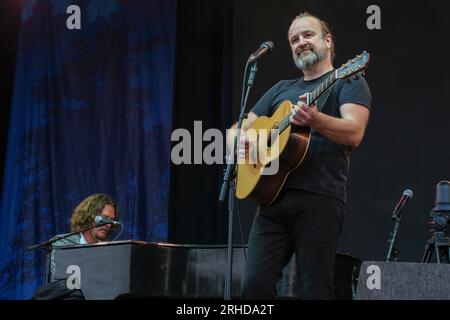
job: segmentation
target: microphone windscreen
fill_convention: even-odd
[[[414,197],[413,196],[413,191],[409,189],[406,189],[403,194],[406,196],[408,196],[410,198]]]
[[[272,52],[274,49],[274,43],[271,41],[267,41],[265,42],[260,46],[265,47],[267,48],[269,52]]]

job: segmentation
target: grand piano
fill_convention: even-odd
[[[56,268],[53,276],[54,280],[71,278],[75,277],[86,299],[165,298],[187,298],[222,299],[224,295],[224,282],[227,266],[227,247],[223,245],[185,245],[166,243],[153,243],[128,240],[85,245],[73,245],[54,248]],[[337,253],[335,284],[335,299],[352,299],[352,288],[356,285],[352,281],[360,266],[359,260],[346,254]],[[296,279],[295,262],[293,258],[283,271],[282,278],[278,284],[278,299],[296,299]],[[231,291],[231,299],[240,299],[240,291],[241,279],[245,262],[244,246],[234,246],[233,251],[233,265]]]

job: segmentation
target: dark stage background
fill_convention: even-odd
[[[414,4],[406,1],[370,1],[360,0],[342,1],[252,0],[238,1],[182,0],[177,2],[172,121],[172,129],[185,128],[193,133],[194,120],[202,121],[203,132],[209,128],[225,129],[237,119],[244,63],[248,57],[263,42],[271,39],[275,44],[275,51],[260,61],[255,83],[249,99],[249,107],[278,80],[298,77],[286,38],[288,28],[294,16],[305,9],[329,22],[336,37],[336,68],[365,49],[371,53],[371,62],[366,77],[373,94],[373,110],[364,141],[354,152],[351,162],[347,209],[342,240],[339,249],[363,260],[384,260],[387,251],[389,234],[392,229],[391,212],[405,189],[413,189],[414,197],[407,205],[398,237],[399,261],[420,261],[426,241],[430,236],[426,223],[435,198],[435,186],[439,181],[450,179],[450,148],[448,129],[450,110],[448,105],[450,81],[446,77],[450,70],[446,60],[446,40],[450,25],[447,15],[450,10],[450,2],[436,0]],[[221,181],[222,165],[171,165],[168,205],[168,242],[196,244],[227,243],[227,219],[226,206],[217,202]],[[20,12],[16,1],[0,0],[0,34],[1,70],[0,74],[1,150],[0,164],[3,169],[8,129],[17,41],[19,36]],[[242,240],[237,219],[234,228],[234,240],[239,243],[246,242],[255,207],[251,204],[240,200],[239,205],[243,236]],[[370,15],[365,9],[374,4],[381,8],[381,30],[369,30],[365,23]],[[140,217],[141,221],[154,219],[149,213],[131,209],[129,213]],[[136,148],[149,148],[140,143]]]
[[[430,236],[428,230],[429,212],[434,204],[436,183],[450,178],[450,147],[447,123],[450,118],[448,80],[445,76],[450,70],[445,61],[445,39],[450,23],[446,16],[450,8],[450,4],[443,1],[424,2],[414,5],[405,1],[290,1],[233,1],[233,63],[232,67],[233,105],[232,121],[237,121],[244,64],[249,55],[265,41],[270,40],[275,43],[275,51],[260,61],[255,83],[249,98],[250,107],[262,94],[280,79],[298,78],[298,72],[293,63],[287,40],[287,30],[293,17],[303,9],[320,16],[329,22],[336,37],[336,51],[335,68],[366,49],[372,55],[366,78],[371,88],[373,97],[373,110],[364,141],[354,152],[351,160],[347,211],[339,250],[365,260],[384,260],[387,254],[389,234],[393,228],[391,213],[406,188],[414,191],[414,198],[407,204],[397,240],[400,261],[420,261],[426,242]],[[172,212],[178,212],[170,219],[169,230],[173,231],[172,240],[187,243],[203,243],[226,242],[226,211],[217,204],[221,175],[215,167],[197,165],[172,168],[172,177],[177,176],[179,180],[171,185],[172,190],[184,190],[171,202]],[[212,86],[210,72],[221,70],[229,48],[224,45],[220,30],[210,41],[211,28],[205,27],[190,37],[181,37],[181,46],[186,42],[195,49],[189,59],[191,64],[200,66],[195,74],[183,75],[190,79],[203,77],[199,84],[206,89],[185,104],[191,113],[184,127],[192,126],[192,120],[223,116],[225,111],[216,109],[219,96],[215,100],[209,96],[213,90],[219,91],[227,77]],[[255,211],[254,205],[240,200],[239,205],[245,243]],[[365,24],[371,14],[366,13],[367,7],[374,4],[381,8],[381,30],[369,30]],[[195,50],[209,48],[221,48],[209,69],[204,67],[205,56]],[[196,9],[186,26],[192,27],[192,21],[209,21],[210,15]],[[242,243],[239,227],[236,220],[234,240]],[[222,23],[222,16],[215,12],[215,27]],[[194,0],[190,5],[199,5]],[[184,82],[185,87],[193,84]]]
[[[445,37],[450,28],[450,22],[447,15],[450,10],[450,3],[443,1],[431,1],[414,4],[403,1],[280,1],[235,1],[234,66],[234,108],[238,105],[242,67],[248,55],[264,41],[271,40],[275,42],[276,48],[272,55],[261,61],[251,101],[252,103],[279,79],[289,79],[297,77],[297,72],[293,64],[287,40],[287,31],[292,18],[303,8],[322,17],[329,22],[336,37],[336,51],[335,68],[366,49],[372,55],[366,78],[372,90],[373,110],[365,138],[359,148],[354,151],[350,164],[348,203],[340,249],[365,260],[384,260],[387,254],[389,234],[393,228],[391,220],[392,210],[406,188],[413,190],[415,196],[406,207],[397,240],[400,261],[420,261],[427,240],[430,236],[426,223],[435,199],[435,185],[442,180],[448,180],[450,176],[450,146],[448,130],[448,122],[450,118],[449,97],[449,81],[446,76],[450,70],[446,60]],[[365,24],[370,15],[365,10],[374,3],[381,8],[381,30],[369,30]],[[248,226],[253,216],[251,206],[246,206],[243,218]]]
[[[420,261],[427,240],[430,236],[428,230],[429,212],[435,201],[435,186],[439,181],[450,179],[450,147],[447,125],[450,114],[448,105],[449,81],[445,76],[450,70],[445,61],[444,42],[450,23],[446,16],[450,8],[450,4],[443,1],[422,2],[416,5],[403,1],[264,1],[233,1],[233,61],[232,70],[233,88],[232,121],[237,120],[242,84],[242,74],[246,59],[263,42],[271,39],[275,44],[275,51],[260,61],[257,75],[249,100],[249,107],[268,89],[280,79],[290,79],[298,76],[287,41],[287,31],[294,15],[305,9],[322,17],[329,22],[336,37],[336,51],[335,68],[366,49],[372,55],[366,78],[371,87],[373,98],[373,110],[364,141],[352,156],[348,189],[348,206],[339,250],[366,260],[384,260],[387,252],[389,235],[393,227],[391,219],[392,211],[406,188],[413,190],[414,196],[407,206],[397,239],[400,261]],[[173,167],[173,176],[178,177],[178,182],[171,184],[172,190],[182,190],[182,196],[172,198],[172,218],[169,225],[173,240],[184,243],[212,243],[226,241],[226,211],[215,202],[220,188],[220,172],[213,166]],[[189,96],[190,100],[185,102],[186,108],[192,112],[185,126],[192,126],[192,121],[213,113],[217,118],[224,115],[223,109],[215,111],[220,97],[216,95],[216,101],[211,100],[211,90],[223,88],[226,77],[211,87],[212,73],[222,69],[229,49],[226,45],[219,24],[226,28],[219,10],[214,13],[215,38],[210,39],[212,29],[207,27],[211,15],[200,9],[190,13],[189,22],[184,27],[197,27],[197,32],[187,37],[179,36],[178,41],[189,43],[195,49],[188,58],[192,65],[200,66],[195,74],[183,75],[190,79],[198,79],[204,90]],[[241,201],[239,205],[245,243],[256,207],[251,204]],[[366,23],[370,15],[366,10],[373,3],[381,8],[381,30],[368,30]],[[211,62],[211,55],[205,55],[204,49],[221,48],[214,58],[210,68],[203,68],[205,60]],[[237,223],[234,236],[236,242],[242,242]],[[188,6],[196,6],[200,2],[192,1]],[[200,27],[194,22],[199,20],[205,27]],[[193,83],[184,83],[185,88]]]

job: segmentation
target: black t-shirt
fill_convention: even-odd
[[[299,167],[290,174],[284,186],[288,188],[295,188],[330,196],[346,201],[346,187],[349,164],[350,149],[335,143],[312,128],[312,138],[305,159]],[[251,111],[260,116],[264,115],[271,116],[278,106],[285,100],[290,100],[294,105],[298,102],[299,96],[316,88],[331,73],[327,73],[317,79],[306,81],[302,78],[293,80],[284,80],[280,81],[267,91],[256,104]],[[339,79],[334,83],[329,96],[320,112],[336,117],[340,117],[340,106],[346,103],[353,103],[362,105],[371,110],[371,92],[364,77],[360,76],[356,79],[353,78],[351,82]]]

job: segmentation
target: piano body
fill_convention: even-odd
[[[87,299],[111,299],[141,297],[166,298],[186,298],[223,299],[225,278],[227,267],[227,245],[185,245],[165,243],[152,243],[128,240],[85,245],[73,245],[55,248],[55,260],[56,266],[54,280],[69,278],[75,276],[74,269],[79,271],[78,278],[81,289]],[[355,258],[338,253],[335,282],[337,299],[351,299],[352,292],[351,283],[354,267],[359,267],[360,261]],[[245,263],[244,246],[234,246],[233,251],[233,273],[231,289],[231,297],[238,300],[241,296],[240,292],[241,280]],[[284,299],[292,299],[296,297],[296,282],[295,261],[291,260],[283,271],[282,278],[278,284],[278,297]]]

